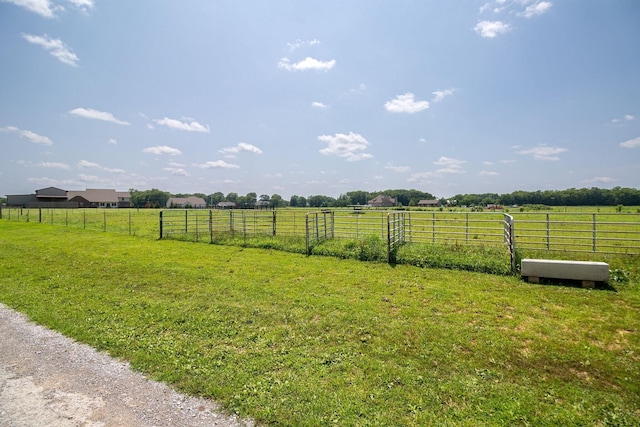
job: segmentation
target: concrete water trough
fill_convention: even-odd
[[[541,278],[551,279],[570,280],[581,281],[584,288],[594,288],[597,282],[607,282],[609,278],[609,265],[603,262],[581,261],[557,260],[533,259],[522,259],[521,264],[521,276],[530,282],[539,283]]]

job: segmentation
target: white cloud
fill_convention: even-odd
[[[493,38],[500,34],[507,33],[510,29],[510,25],[505,23],[501,21],[481,21],[473,28],[481,37],[486,38]]]
[[[314,39],[306,41],[304,40],[298,39],[294,42],[292,43],[287,43],[287,49],[291,52],[292,52],[302,47],[320,45],[320,41],[319,40],[314,38]]]
[[[287,58],[282,58],[279,62],[277,67],[289,71],[303,71],[312,70],[327,71],[331,69],[335,66],[336,62],[335,60],[326,61],[322,61],[309,57],[297,63],[293,63]]]
[[[384,169],[390,170],[394,172],[402,173],[411,171],[411,168],[408,166],[397,166],[393,165],[389,162],[388,164],[384,166]]]
[[[53,141],[47,137],[28,130],[22,130],[14,126],[8,126],[0,129],[0,131],[5,132],[18,133],[21,138],[27,139],[33,143],[45,145],[53,145]]]
[[[621,143],[620,142],[619,146],[625,148],[633,148],[640,147],[640,137],[638,137]]]
[[[462,173],[466,172],[462,169],[462,165],[466,163],[466,161],[452,158],[444,157],[446,156],[441,156],[438,161],[432,162],[436,165],[443,166],[443,168],[437,170],[436,173],[439,174]]]
[[[408,179],[408,182],[417,182],[428,183],[432,182],[433,174],[432,172],[422,172],[418,173],[412,173]]]
[[[76,67],[79,59],[61,39],[52,39],[45,34],[44,36],[38,36],[23,33],[22,35],[24,39],[33,44],[39,45],[60,61],[64,63]]]
[[[92,162],[85,160],[80,160],[77,165],[80,168],[89,168],[96,169],[107,172],[116,173],[125,173],[124,169],[110,168],[102,166],[97,163]]]
[[[108,144],[117,145],[117,140],[116,140],[112,138],[107,141]]]
[[[525,10],[517,15],[527,18],[530,18],[541,15],[545,13],[552,7],[552,3],[548,1],[539,1],[534,4],[527,6]]]
[[[320,102],[314,101],[316,102],[312,102],[311,106],[314,108],[322,109],[326,109],[329,108],[329,107],[321,102]]]
[[[0,1],[8,3],[12,3],[16,5],[24,8],[30,11],[38,14],[46,18],[51,18],[55,17],[54,11],[57,10],[64,9],[61,7],[52,5],[51,1],[47,0],[0,0]]]
[[[558,154],[569,151],[568,149],[559,147],[551,147],[544,145],[540,145],[530,149],[522,150],[518,151],[518,154],[527,155],[533,155],[534,159],[540,160],[551,161],[555,161],[559,160]]]
[[[190,119],[185,119],[188,121],[184,122],[166,117],[159,120],[154,120],[157,124],[161,125],[166,126],[173,129],[185,131],[201,132],[210,133],[209,126],[204,126],[197,122]]]
[[[359,134],[355,134],[351,131],[349,134],[324,135],[318,136],[318,140],[327,143],[327,147],[318,151],[325,155],[335,155],[348,161],[357,161],[373,157],[371,154],[364,152],[370,144],[366,139]]]
[[[615,124],[623,122],[626,122],[635,120],[635,116],[629,114],[627,114],[622,117],[623,118],[615,118],[610,121]]]
[[[88,109],[82,108],[75,108],[77,109],[70,110],[69,113],[80,117],[98,120],[110,122],[122,125],[129,125],[130,123],[115,118],[112,114],[108,112],[104,112],[96,110],[89,108]]]
[[[429,108],[429,101],[414,101],[414,93],[406,93],[403,95],[399,95],[394,99],[390,101],[386,102],[384,106],[387,111],[394,113],[414,113],[422,111]]]
[[[487,171],[483,170],[479,172],[478,175],[483,176],[495,176],[499,175],[499,173],[494,171]]]
[[[432,101],[433,102],[435,103],[440,102],[445,98],[449,96],[452,96],[456,90],[456,89],[451,88],[449,89],[443,90],[439,90],[432,93],[434,97]]]
[[[255,146],[251,144],[240,142],[237,146],[225,148],[219,151],[219,152],[224,154],[229,153],[236,153],[245,152],[257,154],[262,154],[262,150]]]
[[[589,179],[581,181],[586,184],[600,183],[604,183],[604,184],[613,182],[615,180],[611,177],[596,177]]]
[[[185,169],[173,167],[168,167],[164,168],[164,170],[169,172],[173,175],[180,176],[190,176],[190,175]]]
[[[70,170],[71,169],[69,165],[64,163],[58,162],[41,162],[21,161],[17,161],[16,164],[26,167],[33,167],[44,168],[59,169]]]
[[[200,164],[196,164],[197,167],[205,169],[212,168],[234,169],[240,168],[239,167],[239,166],[235,164],[228,163],[222,160],[217,160],[219,161],[208,161],[204,163]]]
[[[70,3],[77,8],[83,11],[84,12],[86,12],[94,7],[94,0],[66,0]]]
[[[179,150],[165,145],[161,146],[158,146],[148,147],[142,150],[145,153],[160,155],[164,154],[171,155],[179,155],[183,153]]]

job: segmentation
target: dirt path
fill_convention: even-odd
[[[99,427],[124,426],[147,427],[215,426],[222,427],[252,426],[253,423],[220,414],[214,402],[184,396],[162,384],[147,380],[141,375],[132,371],[127,364],[115,360],[87,346],[73,341],[55,332],[29,322],[26,317],[0,304],[0,427],[76,427]]]

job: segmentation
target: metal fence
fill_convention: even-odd
[[[72,228],[123,233],[137,236],[182,238],[210,242],[216,235],[229,233],[242,236],[293,236],[303,239],[333,238],[340,239],[359,239],[374,235],[388,242],[389,237],[396,239],[395,231],[402,217],[403,243],[482,245],[501,245],[505,243],[505,217],[501,212],[404,211],[336,209],[314,212],[302,209],[256,210],[201,210],[105,209],[14,208],[0,207],[0,219],[15,221],[44,223]],[[511,212],[511,241],[519,251],[640,255],[640,213],[555,212]],[[395,224],[389,230],[389,220]],[[161,221],[157,220],[161,211]]]

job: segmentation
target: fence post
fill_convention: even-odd
[[[515,239],[514,220],[512,216],[504,213],[504,238],[505,242],[508,246],[508,248],[510,255],[511,269],[512,273],[516,273],[516,260]]]
[[[310,254],[310,244],[309,225],[309,214],[308,212],[305,216],[305,227],[306,247],[306,253],[308,257]]]
[[[468,243],[469,237],[469,214],[467,211],[466,216],[465,234],[465,239]]]
[[[185,208],[185,235],[188,234],[188,212]]]
[[[209,229],[210,239],[210,243],[213,243],[213,210],[210,209],[209,212]]]
[[[128,212],[128,232],[130,236],[132,233],[132,217],[130,209]]]
[[[103,230],[105,233],[107,229],[107,214],[105,209],[103,212],[104,221]]]
[[[163,237],[163,211],[160,211],[159,216],[159,226],[160,234],[159,238],[162,239]]]
[[[596,252],[596,248],[597,246],[596,241],[597,239],[596,234],[597,236],[596,227],[596,223],[597,225],[596,219],[596,215],[598,215],[594,213],[592,217],[593,219],[593,252]]]
[[[550,216],[548,212],[546,215],[546,234],[547,246],[547,250],[551,249],[550,248]]]
[[[391,250],[392,252],[391,243],[391,215],[395,215],[390,213],[387,216],[387,262],[391,264]]]
[[[42,208],[37,209],[39,210],[39,223],[42,223]]]
[[[276,236],[276,212],[275,208],[272,212],[273,218],[272,216],[273,224],[273,236]]]

